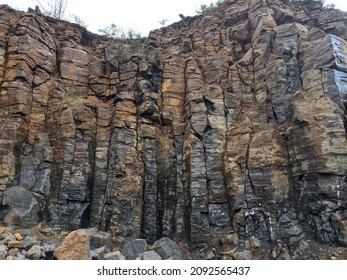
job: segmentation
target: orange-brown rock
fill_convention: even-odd
[[[109,248],[111,244],[111,238],[110,233],[100,232],[95,228],[90,228],[86,229],[81,229],[70,232],[64,239],[62,243],[54,252],[54,257],[59,260],[86,260],[91,259],[91,254],[92,250],[97,250],[101,248],[105,249],[106,247]]]
[[[23,240],[23,236],[19,233],[14,233],[15,238],[19,241]]]
[[[23,243],[21,241],[17,240],[12,240],[8,242],[8,245],[7,243],[8,248],[21,248],[23,247]]]
[[[6,228],[4,227],[0,227],[0,235],[4,233],[6,230]]]
[[[54,255],[56,259],[61,260],[88,260],[90,259],[90,255],[89,240],[88,236],[83,234],[79,234],[78,230],[72,232],[67,236],[66,237],[61,245],[54,251]]]

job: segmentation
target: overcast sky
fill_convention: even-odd
[[[180,20],[178,14],[183,14],[186,16],[192,16],[196,14],[196,10],[203,4],[208,4],[214,0],[98,0],[94,1],[84,0],[68,0],[67,7],[66,16],[74,14],[80,17],[86,24],[89,31],[97,32],[99,28],[105,27],[113,23],[124,28],[132,28],[142,33],[142,35],[147,36],[150,30],[156,29],[161,27],[159,20],[167,19],[167,25]],[[0,4],[7,4],[14,8],[25,11],[30,7],[34,8],[37,4],[37,0],[0,0]],[[347,0],[326,0],[325,3],[335,3],[336,7],[347,12]],[[40,0],[41,3],[51,0]]]

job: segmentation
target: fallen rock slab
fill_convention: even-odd
[[[161,256],[162,259],[167,259],[171,258],[175,260],[180,260],[182,256],[182,249],[172,240],[168,238],[165,237],[160,239],[153,244],[153,249],[157,254]]]

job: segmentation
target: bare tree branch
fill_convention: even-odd
[[[64,19],[66,9],[67,5],[67,0],[46,0],[42,1],[36,0],[36,1],[45,15],[61,20]]]

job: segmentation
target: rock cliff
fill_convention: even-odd
[[[244,239],[251,238],[271,245],[280,243],[292,252],[303,247],[306,239],[337,246],[347,246],[347,190],[346,181],[347,159],[346,131],[347,56],[347,13],[332,9],[325,9],[314,3],[286,3],[276,0],[231,0],[224,3],[213,13],[204,16],[190,17],[167,27],[150,32],[143,51],[125,56],[120,50],[130,50],[130,45],[91,33],[77,25],[45,17],[36,11],[18,12],[4,5],[0,7],[0,220],[7,224],[30,227],[43,221],[56,230],[71,230],[83,227],[95,227],[110,234],[116,247],[137,238],[145,238],[150,245],[163,236],[187,243],[192,250],[219,250],[222,256]]]

